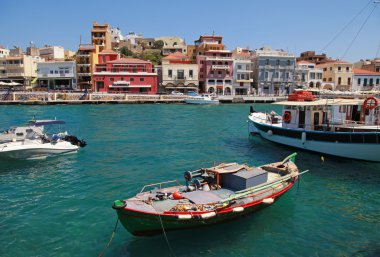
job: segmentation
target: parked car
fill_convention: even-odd
[[[184,94],[178,91],[172,91],[171,94],[174,95],[182,95]]]

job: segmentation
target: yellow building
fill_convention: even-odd
[[[324,83],[324,89],[337,90],[344,91],[351,90],[352,86],[353,68],[353,64],[345,61],[337,60],[333,60],[317,65],[317,68],[322,69],[323,71],[322,79]]]
[[[34,84],[37,77],[37,63],[42,61],[39,56],[22,55],[18,56],[9,56],[0,58],[0,81],[8,83],[13,83],[12,88],[17,90],[21,90],[25,89],[27,90],[32,89],[32,84]]]
[[[93,70],[96,64],[98,64],[98,55],[100,51],[100,45],[95,45],[83,44],[79,46],[78,51],[76,56],[77,70],[77,84],[79,89],[90,89],[92,84],[93,84],[92,78]]]
[[[111,43],[112,39],[111,35],[111,31],[108,24],[104,24],[104,25],[99,24],[95,21],[93,24],[93,27],[91,31],[91,41],[92,45],[96,45],[100,46],[100,51],[107,49],[107,50],[111,50]]]

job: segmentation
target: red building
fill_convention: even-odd
[[[111,50],[103,50],[99,55],[98,59],[99,63],[95,65],[95,70],[93,74],[93,79],[94,83],[93,88],[95,92],[114,92],[137,93],[157,94],[157,74],[154,70],[151,62],[133,58],[119,58],[118,54]]]

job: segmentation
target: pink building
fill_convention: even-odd
[[[197,55],[197,62],[199,69],[199,80],[203,86],[203,89],[205,92],[214,93],[221,95],[230,95],[232,91],[233,60],[232,56],[232,52],[228,50],[208,50],[202,55]]]
[[[95,70],[93,74],[93,79],[94,83],[93,87],[95,92],[115,92],[138,93],[157,94],[157,74],[154,70],[151,62],[134,58],[119,58],[118,54],[111,50],[103,50],[99,55],[99,63],[95,65]]]

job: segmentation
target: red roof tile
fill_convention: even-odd
[[[356,75],[375,75],[380,76],[380,72],[369,71],[364,69],[357,68],[353,68],[353,73]]]
[[[98,54],[117,54],[115,51],[106,49],[104,50],[103,50]]]
[[[167,56],[161,59],[165,60],[169,60],[184,59],[188,59],[190,58],[186,55],[182,53],[177,51],[177,52],[174,53]]]

